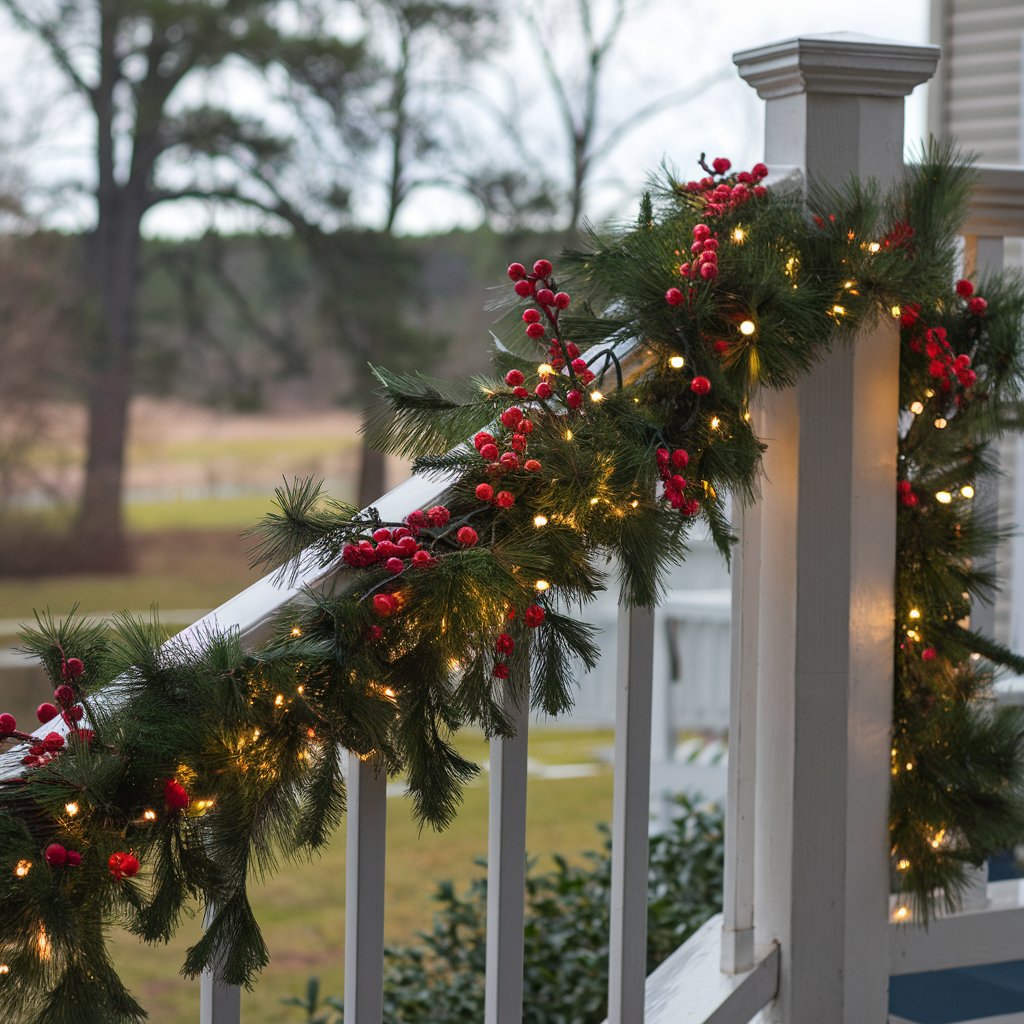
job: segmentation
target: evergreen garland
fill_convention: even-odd
[[[564,279],[547,260],[508,268],[516,301],[502,322],[496,375],[459,385],[377,369],[390,409],[372,428],[378,447],[416,457],[415,471],[443,479],[441,503],[394,522],[326,500],[311,481],[284,487],[255,547],[257,563],[287,571],[309,558],[338,570],[323,587],[303,593],[260,651],[244,652],[233,635],[161,645],[159,628],[123,618],[110,630],[44,617],[22,639],[55,683],[54,703],[39,706],[43,729],[31,736],[0,715],[0,735],[13,743],[0,772],[0,1013],[33,1024],[106,1024],[141,1020],[145,1014],[121,985],[106,953],[105,929],[120,920],[149,942],[169,937],[193,897],[215,907],[211,925],[183,965],[187,975],[212,967],[228,983],[249,984],[268,956],[247,899],[248,878],[322,846],[344,810],[341,746],[405,775],[418,820],[442,828],[456,812],[461,784],[478,770],[451,745],[454,730],[473,723],[491,737],[510,734],[505,690],[552,715],[571,708],[575,666],[594,666],[599,652],[579,610],[607,585],[608,555],[615,556],[622,601],[654,605],[695,521],[702,520],[726,559],[733,539],[724,497],[754,497],[762,445],[747,410],[756,387],[788,388],[835,343],[844,343],[875,316],[901,315],[903,324],[901,460],[892,826],[894,878],[925,918],[938,894],[955,901],[966,867],[1023,836],[1024,759],[1020,718],[985,701],[994,666],[1024,667],[1011,653],[963,626],[970,598],[990,591],[982,560],[995,538],[965,497],[990,468],[986,450],[1024,388],[1019,337],[1024,297],[1017,283],[983,281],[987,306],[965,281],[951,295],[957,230],[970,184],[970,171],[947,149],[933,148],[893,192],[858,183],[812,195],[810,219],[801,195],[764,187],[764,164],[737,175],[719,158],[698,181],[682,182],[669,172],[644,198],[637,223],[567,256]]]

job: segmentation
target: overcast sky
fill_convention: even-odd
[[[628,119],[631,112],[658,95],[721,73],[722,80],[626,135],[601,168],[601,184],[593,191],[587,212],[596,220],[611,215],[630,215],[647,175],[666,158],[685,174],[697,173],[694,162],[701,152],[731,157],[735,166],[749,166],[761,157],[763,146],[763,104],[736,74],[730,58],[734,52],[803,34],[845,30],[907,42],[928,42],[928,0],[860,0],[855,4],[821,0],[771,0],[767,3],[738,0],[726,5],[688,0],[649,0],[642,16],[633,20],[620,41],[620,61],[603,99],[607,125]],[[24,153],[35,174],[52,181],[78,177],[88,165],[88,119],[53,102],[60,87],[36,52],[14,33],[0,32],[0,98],[17,111],[37,111],[46,128]],[[478,218],[477,208],[446,193],[421,192],[405,209],[399,228],[412,232],[444,230],[455,225],[471,226]],[[203,229],[207,214],[178,208],[153,211],[145,226],[150,233],[177,235]],[[925,133],[926,91],[920,87],[908,101],[907,141],[921,140]],[[507,52],[508,66],[523,76],[540,73],[521,41]],[[560,7],[550,5],[551,31],[558,46],[570,47],[570,24],[560,25]],[[75,215],[66,201],[63,209],[52,210],[49,219],[70,226],[83,219],[82,208]],[[544,111],[540,109],[533,123],[542,131]]]

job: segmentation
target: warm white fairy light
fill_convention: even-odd
[[[902,923],[910,919],[911,915],[911,911],[909,907],[905,905],[900,905],[894,909],[892,916],[892,920],[897,923]]]
[[[564,436],[566,441],[572,441],[574,435],[571,429],[566,429]]]
[[[920,609],[914,608],[910,610],[909,615],[910,618],[915,620],[921,617]]]
[[[947,491],[939,491],[934,495],[937,501],[942,504],[949,504],[952,500],[952,494]]]
[[[905,871],[909,869],[911,865],[910,860],[903,858],[897,862],[897,869],[901,871]]]
[[[839,317],[846,315],[846,308],[842,305],[838,304],[834,304],[831,311],[834,316]]]
[[[37,939],[38,954],[40,958],[44,960],[49,959],[51,951],[50,941],[44,928],[40,927]]]
[[[155,810],[151,809],[145,809],[142,816],[144,821],[149,822],[154,822],[157,818],[157,814]]]
[[[968,484],[963,486],[960,490],[961,495],[966,498],[969,499],[973,498],[975,494],[975,490],[972,486]]]
[[[74,801],[66,803],[64,809],[66,814],[70,817],[76,816],[80,812],[80,807],[78,803]]]
[[[284,695],[279,693],[275,696],[274,703],[275,707],[280,707],[284,705],[285,701]]]
[[[28,860],[19,860],[14,869],[14,875],[18,878],[24,878],[28,875],[32,868],[32,862]]]
[[[710,421],[710,425],[711,429],[715,430],[719,429],[721,421],[718,416],[713,416]]]
[[[635,499],[630,502],[630,507],[636,509],[639,505],[639,499]]]
[[[671,369],[681,369],[685,365],[685,361],[684,357],[677,355],[669,357],[668,364]]]
[[[590,391],[590,397],[593,402],[599,402],[603,400],[604,396],[602,392],[598,390]]]
[[[4,963],[0,963],[0,975],[6,975],[10,972],[10,968],[8,964]]]
[[[870,253],[874,254],[880,251],[881,247],[880,243],[876,241],[873,241],[868,244],[867,248]]]
[[[843,287],[846,290],[850,290],[854,288],[856,282],[852,280],[848,280],[844,282]]]
[[[542,579],[539,579],[535,582],[534,587],[536,591],[541,592],[547,591],[550,587],[550,583],[546,580]]]
[[[538,366],[537,371],[539,375],[544,376],[550,375],[554,373],[554,368],[549,364],[543,363]]]
[[[913,401],[909,407],[911,412],[915,415],[920,415],[924,410],[924,405],[919,401]]]
[[[742,226],[737,225],[733,230],[731,238],[736,244],[742,244],[745,240],[748,234]]]
[[[753,335],[756,330],[756,325],[751,319],[744,319],[739,325],[739,330],[741,334],[748,337]]]
[[[302,635],[302,629],[298,626],[294,626],[291,630],[291,636],[298,637]]]
[[[598,504],[600,500],[598,497],[592,497],[590,500],[590,506],[594,506]]]
[[[934,421],[934,425],[936,429],[944,429],[947,425],[947,421],[944,417],[939,417]]]
[[[893,317],[897,319],[901,318],[902,314],[902,308],[898,305],[894,305],[890,308],[890,312]]]
[[[542,514],[539,514],[534,517],[533,521],[533,525],[538,528],[540,528],[548,524],[548,518]]]

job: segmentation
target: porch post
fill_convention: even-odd
[[[881,1024],[887,1020],[889,868],[887,826],[893,644],[898,333],[896,321],[886,321],[836,350],[794,390],[765,397],[756,427],[769,444],[762,487],[760,569],[751,581],[759,587],[755,881],[755,936],[758,943],[779,942],[782,974],[773,1019],[790,1024]],[[740,73],[766,101],[766,163],[803,167],[807,181],[842,183],[853,175],[889,182],[902,171],[904,96],[934,73],[938,48],[901,45],[843,33],[794,39],[734,55]]]

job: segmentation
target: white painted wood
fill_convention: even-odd
[[[514,737],[492,739],[490,749],[486,970],[485,985],[485,1024],[521,1024],[523,991],[527,781],[530,664],[528,639],[521,630],[516,632],[517,646],[510,660],[510,676],[502,691],[503,706],[517,729]]]
[[[348,752],[346,777],[347,797],[345,949],[344,1018],[354,1024],[383,1024],[383,971],[387,777],[383,766],[374,758],[361,759],[356,753]]]
[[[777,945],[758,950],[751,968],[745,972],[728,975],[719,970],[723,924],[721,915],[715,915],[657,968],[647,980],[644,1018],[645,1024],[746,1024],[773,999],[777,987],[779,968],[779,951]]]
[[[979,965],[1024,959],[1024,879],[988,883],[987,909],[938,916],[925,928],[911,924],[890,924],[890,973],[896,975]]]
[[[756,764],[758,614],[761,550],[760,506],[756,504],[748,508],[741,508],[735,518],[739,537],[732,554],[732,625],[728,786],[725,813],[723,928],[721,943],[721,970],[730,974],[738,974],[750,970],[754,963],[754,856],[756,805],[755,775]]]
[[[218,980],[212,970],[202,972],[200,980],[200,1024],[240,1024],[241,1012],[241,989],[236,986],[230,986]],[[214,912],[213,907],[208,907],[204,917],[204,927],[208,926]]]
[[[650,801],[651,710],[654,628],[653,608],[622,608],[619,613],[618,668],[613,802],[608,1017],[610,1024],[643,1024],[646,962],[648,854],[648,829]]]
[[[766,398],[761,434],[770,440],[763,489],[760,583],[755,930],[759,941],[779,941],[781,948],[781,980],[774,1018],[790,1024],[880,1024],[887,1020],[888,756],[891,716],[898,342],[896,323],[884,323],[833,353],[792,392]],[[791,40],[735,56],[741,74],[766,100],[766,162],[802,165],[809,181],[841,182],[853,175],[891,181],[902,169],[904,96],[933,73],[938,50],[836,34]]]
[[[963,235],[993,238],[1014,238],[1024,236],[1024,168],[992,165],[977,165],[978,179],[973,191],[963,229]]]

